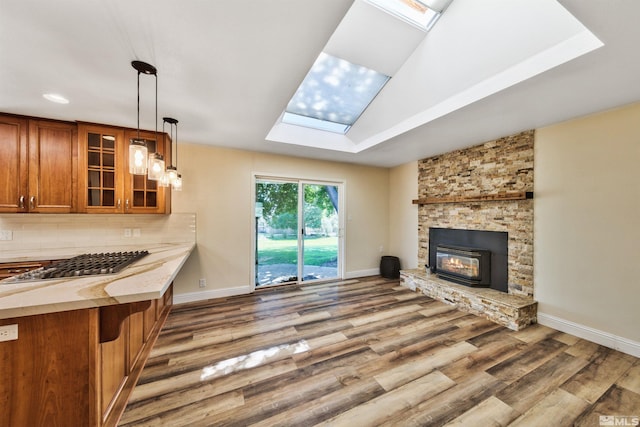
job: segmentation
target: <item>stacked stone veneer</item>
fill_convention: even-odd
[[[402,285],[448,304],[454,305],[461,309],[484,317],[514,330],[518,330],[537,321],[537,304],[533,299],[533,200],[465,202],[427,204],[419,206],[419,261],[422,266],[427,263],[429,248],[429,227],[508,232],[508,294],[492,289],[467,287],[443,280],[422,268],[413,270],[400,271]],[[419,169],[418,198],[427,198],[492,195],[502,193],[533,191],[534,131],[529,131],[490,142],[481,145],[422,160],[418,164]]]
[[[458,309],[478,315],[516,331],[536,322],[537,318],[537,303],[530,297],[510,294],[487,288],[474,288],[456,284],[443,280],[423,269],[416,269],[412,270],[402,270],[401,275],[401,284],[415,291],[419,291],[430,297],[451,305],[455,305]]]
[[[534,174],[534,130],[488,142],[481,145],[429,158],[419,161],[418,198],[489,195],[506,192],[533,191]],[[514,201],[492,201],[419,205],[419,265],[427,264],[429,243],[429,228],[434,227],[508,232],[508,293],[533,297],[533,199]]]

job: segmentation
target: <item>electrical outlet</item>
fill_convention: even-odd
[[[206,280],[205,278],[201,278],[200,280],[199,278],[199,287],[201,288],[205,288],[207,285]]]
[[[10,325],[0,326],[0,342],[10,341],[19,339],[18,338],[18,326],[17,324],[14,324]]]
[[[140,237],[141,235],[141,230],[138,228],[134,228],[133,231],[133,237]]]
[[[12,230],[0,230],[0,241],[9,241],[13,240],[13,234]]]
[[[125,228],[124,231],[124,237],[127,237],[128,238],[132,236],[132,230],[129,228]]]

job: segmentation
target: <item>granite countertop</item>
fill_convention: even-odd
[[[79,248],[49,250],[30,255],[17,252],[2,256],[2,262],[26,261],[69,258],[82,253],[91,253],[146,249],[150,254],[116,274],[42,280],[30,282],[4,284],[0,280],[0,319],[10,318],[119,304],[157,299],[163,295],[195,247],[194,243],[181,243],[177,244],[158,244],[154,245],[101,248]]]

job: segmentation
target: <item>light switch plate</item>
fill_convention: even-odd
[[[9,241],[13,240],[13,234],[12,230],[0,230],[0,241]]]

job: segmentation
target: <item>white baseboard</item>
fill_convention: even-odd
[[[251,293],[251,288],[248,286],[241,286],[237,287],[211,290],[182,294],[175,294],[173,298],[174,304],[193,302],[226,297]]]
[[[538,323],[552,328],[593,342],[622,352],[636,357],[640,357],[640,343],[599,330],[563,319],[550,315],[538,312],[537,315]]]
[[[347,272],[345,274],[345,279],[351,279],[370,276],[379,275],[380,271],[378,267],[373,269],[363,270]]]
[[[249,294],[253,291],[250,286],[239,286],[237,287],[227,288],[180,294],[174,294],[173,299],[174,304],[186,303],[226,297],[237,295]],[[374,269],[355,271],[346,273],[345,279],[351,279],[376,275],[380,274],[379,269],[375,268]]]

